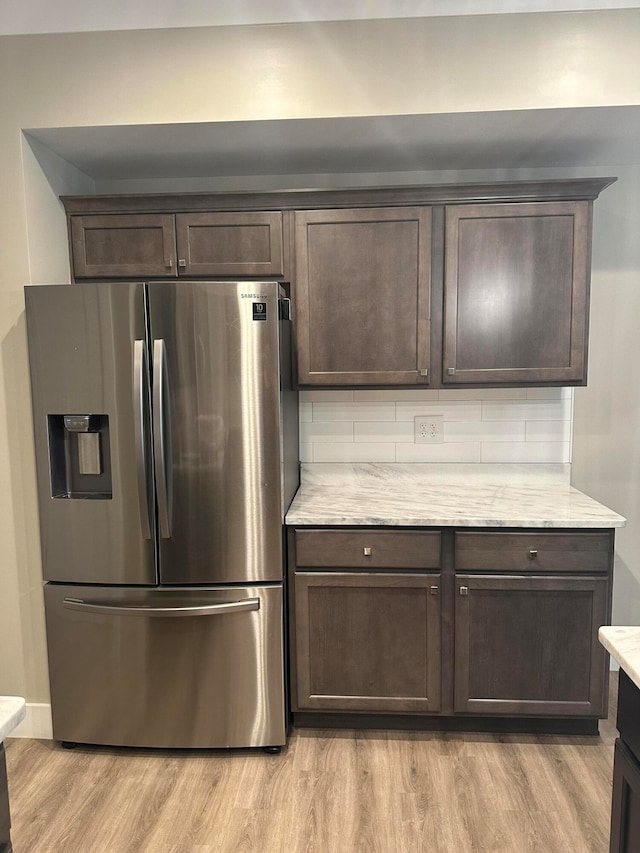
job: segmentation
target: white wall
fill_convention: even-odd
[[[619,181],[604,192],[594,209],[594,268],[592,274],[589,386],[575,390],[575,404],[572,478],[574,485],[628,517],[628,526],[617,532],[613,613],[613,623],[640,625],[640,452],[640,382],[638,376],[640,361],[640,165],[618,168]]]

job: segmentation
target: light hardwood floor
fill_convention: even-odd
[[[295,730],[281,756],[269,756],[259,752],[145,751],[80,747],[70,752],[49,741],[9,739],[6,743],[15,853],[243,853],[486,853],[526,853],[607,853],[615,720],[616,678],[612,679],[610,719],[600,724],[601,737],[418,733],[369,731]]]

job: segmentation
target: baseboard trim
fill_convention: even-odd
[[[43,703],[27,703],[26,708],[26,718],[11,732],[10,737],[22,738],[53,739],[52,726],[51,705]]]

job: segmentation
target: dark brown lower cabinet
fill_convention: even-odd
[[[295,593],[297,705],[293,710],[302,710],[433,713],[440,710],[440,574],[330,572],[298,572],[295,576]]]
[[[606,577],[580,577],[456,575],[455,616],[455,713],[597,717],[606,714],[606,671],[608,656],[597,640],[598,627],[607,622],[608,582]]]
[[[640,764],[621,739],[617,739],[615,747],[613,786],[612,819],[610,849],[611,853],[637,853],[640,849]]]
[[[597,640],[598,628],[610,622],[614,533],[610,530],[450,529],[446,528],[360,527],[295,528],[289,531],[290,641],[293,721],[302,725],[377,723],[416,727],[515,729],[522,731],[555,731],[597,734],[597,719],[607,716],[609,656]]]
[[[6,766],[4,746],[0,742],[0,853],[7,853],[11,850],[10,829],[11,823],[10,818]]]
[[[621,737],[616,741],[614,763],[611,824],[610,853],[637,853],[640,849],[640,690],[632,681],[624,670],[620,670],[619,675],[617,726]]]

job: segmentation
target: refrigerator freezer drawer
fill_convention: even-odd
[[[150,589],[94,587],[46,584],[45,595],[54,738],[62,741],[141,747],[230,747],[273,746],[285,744],[282,586]]]

